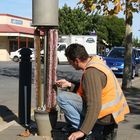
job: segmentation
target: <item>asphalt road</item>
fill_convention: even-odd
[[[13,62],[14,61],[10,61],[6,62],[0,62],[0,78],[1,80],[1,76],[6,76],[12,78],[18,78],[19,76],[19,63]],[[61,77],[66,77],[68,79],[72,79],[72,75],[73,76],[72,74],[77,75],[76,76],[76,78],[80,78],[81,74],[81,71],[78,71],[74,70],[74,68],[72,66],[68,65],[63,64],[65,65],[58,65],[57,68],[57,73],[58,79],[63,78]],[[32,64],[32,75],[34,75],[34,61]],[[43,73],[43,65],[41,65],[42,71]],[[67,73],[67,77],[65,73],[65,71]]]
[[[1,116],[9,114],[16,114],[18,113],[18,109],[19,87],[19,63],[15,63],[15,62],[10,61],[8,62],[0,62],[0,116]],[[57,70],[58,79],[65,78],[68,80],[74,81],[78,81],[76,80],[80,79],[81,73],[76,71],[69,65],[58,65],[58,72]],[[33,109],[36,105],[36,98],[34,90],[35,89],[34,85],[34,81],[32,80],[32,84],[31,91],[32,100],[31,105]],[[33,80],[34,78],[34,63],[32,63],[32,78]],[[42,67],[43,69],[43,64]],[[74,72],[71,72],[72,71]]]
[[[11,61],[9,62],[0,62],[0,110],[2,110],[6,113],[13,112],[14,114],[18,112],[18,107],[19,89],[19,63],[16,63]],[[57,69],[57,73],[58,79],[62,78],[66,78],[67,80],[74,81],[74,82],[80,80],[81,75],[81,71],[77,71],[73,69],[70,65],[58,65]],[[35,89],[33,82],[32,85],[32,94],[31,92],[32,97],[32,101],[31,106],[33,107],[37,106],[34,104],[36,104],[35,100],[36,100],[34,89]],[[140,80],[140,78],[138,78],[136,77],[133,81],[132,83],[136,85],[138,85]],[[34,73],[34,62],[32,65],[33,68],[32,73]],[[121,82],[121,78],[119,78],[120,84]],[[33,80],[33,75],[32,78]],[[1,116],[1,112],[0,114]]]

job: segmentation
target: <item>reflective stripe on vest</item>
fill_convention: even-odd
[[[122,107],[121,107],[119,111],[113,113],[113,115],[115,118],[119,116],[123,111],[124,109],[127,105],[127,103],[125,102]]]

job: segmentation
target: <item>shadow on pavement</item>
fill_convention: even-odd
[[[17,116],[7,107],[3,105],[0,105],[0,116],[2,119],[4,121],[8,123],[14,120],[15,121],[19,124],[24,128],[26,129],[24,130],[29,130],[31,134],[35,135],[37,132],[37,127],[35,121],[31,119],[30,122],[31,123],[26,125],[24,124],[20,124]],[[25,131],[21,133],[27,132]],[[21,134],[16,134],[19,135]]]
[[[131,114],[138,114],[136,115],[140,114],[140,88],[137,88],[133,87],[129,89],[128,88],[125,92],[124,90],[124,93],[127,99],[127,101],[129,105]]]
[[[140,124],[138,124],[134,126],[134,128],[140,130]]]
[[[0,105],[0,117],[4,120],[2,121],[9,122],[15,120],[16,121],[19,119],[17,117],[10,109],[3,105]]]

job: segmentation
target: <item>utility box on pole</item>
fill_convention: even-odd
[[[49,26],[54,27],[56,26],[57,28],[58,24],[58,0],[32,0],[32,10],[33,8],[32,15],[32,25],[35,26]]]

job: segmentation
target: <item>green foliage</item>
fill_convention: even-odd
[[[88,18],[85,12],[83,12],[81,8],[73,9],[73,10],[69,7],[66,5],[61,9],[59,9],[59,33],[62,34],[88,34],[86,33],[87,29],[87,26],[89,26],[89,23],[87,19]]]
[[[110,45],[111,46],[121,46],[124,38],[125,32],[125,24],[124,19],[121,19],[115,16],[108,16],[104,17],[106,21],[107,22],[105,22],[108,33],[108,42]]]
[[[101,45],[103,43],[102,40],[104,40],[111,46],[121,46],[122,44],[125,31],[125,26],[124,19],[121,19],[115,16],[102,16],[90,14],[90,15],[85,13],[81,8],[73,9],[72,9],[66,5],[60,9],[59,10],[59,34],[63,35],[67,35],[71,34],[76,35],[84,35],[88,34],[94,30],[96,31],[98,37],[98,41]]]

